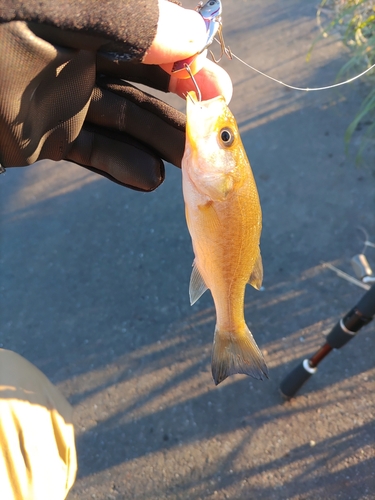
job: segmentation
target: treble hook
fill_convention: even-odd
[[[230,47],[225,45],[225,43],[222,30],[222,23],[220,18],[219,23],[219,27],[217,31],[218,37],[219,35],[219,40],[216,38],[213,39],[218,43],[219,43],[221,51],[219,56],[217,60],[211,50],[209,50],[212,59],[216,64],[220,62],[224,54],[232,61],[233,57]]]
[[[202,99],[201,92],[199,87],[197,83],[195,78],[194,78],[193,74],[189,65],[185,63],[184,65],[185,69],[188,73],[195,87],[197,96],[199,103]]]

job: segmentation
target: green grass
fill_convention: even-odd
[[[338,78],[349,78],[369,67],[375,63],[375,0],[323,0],[318,11],[318,21],[321,27],[323,36],[338,35],[349,49],[350,57],[339,73]],[[362,77],[368,84],[368,94],[364,99],[358,112],[348,127],[345,136],[345,141],[348,148],[353,135],[356,130],[361,130],[361,139],[357,159],[360,159],[365,148],[375,142],[375,68]],[[327,16],[329,21],[323,22],[323,13]]]

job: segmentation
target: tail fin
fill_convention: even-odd
[[[240,333],[232,333],[220,332],[217,328],[215,332],[212,357],[212,374],[215,384],[217,385],[229,376],[237,373],[241,374],[245,374],[261,380],[268,377],[268,370],[262,354],[259,349],[248,327],[245,324],[245,330]]]

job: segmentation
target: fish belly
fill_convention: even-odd
[[[186,209],[192,214],[187,216],[188,224],[192,239],[197,266],[207,286],[211,291],[217,307],[218,323],[223,324],[237,317],[243,318],[243,299],[244,291],[259,254],[259,243],[261,227],[261,212],[258,196],[253,196],[249,187],[245,185],[240,191],[230,193],[225,201],[215,202],[208,200],[196,206]]]

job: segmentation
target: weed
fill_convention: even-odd
[[[322,0],[318,13],[318,21],[324,37],[337,33],[341,39],[350,50],[350,59],[341,69],[338,77],[350,77],[357,71],[362,71],[365,66],[369,67],[375,63],[375,0]],[[369,90],[367,95],[362,102],[359,110],[347,129],[345,136],[345,140],[347,148],[356,130],[361,132],[362,138],[357,158],[361,159],[362,153],[367,146],[374,143],[375,133],[375,69],[366,74]],[[322,21],[324,14],[328,15],[329,22],[326,27]]]

